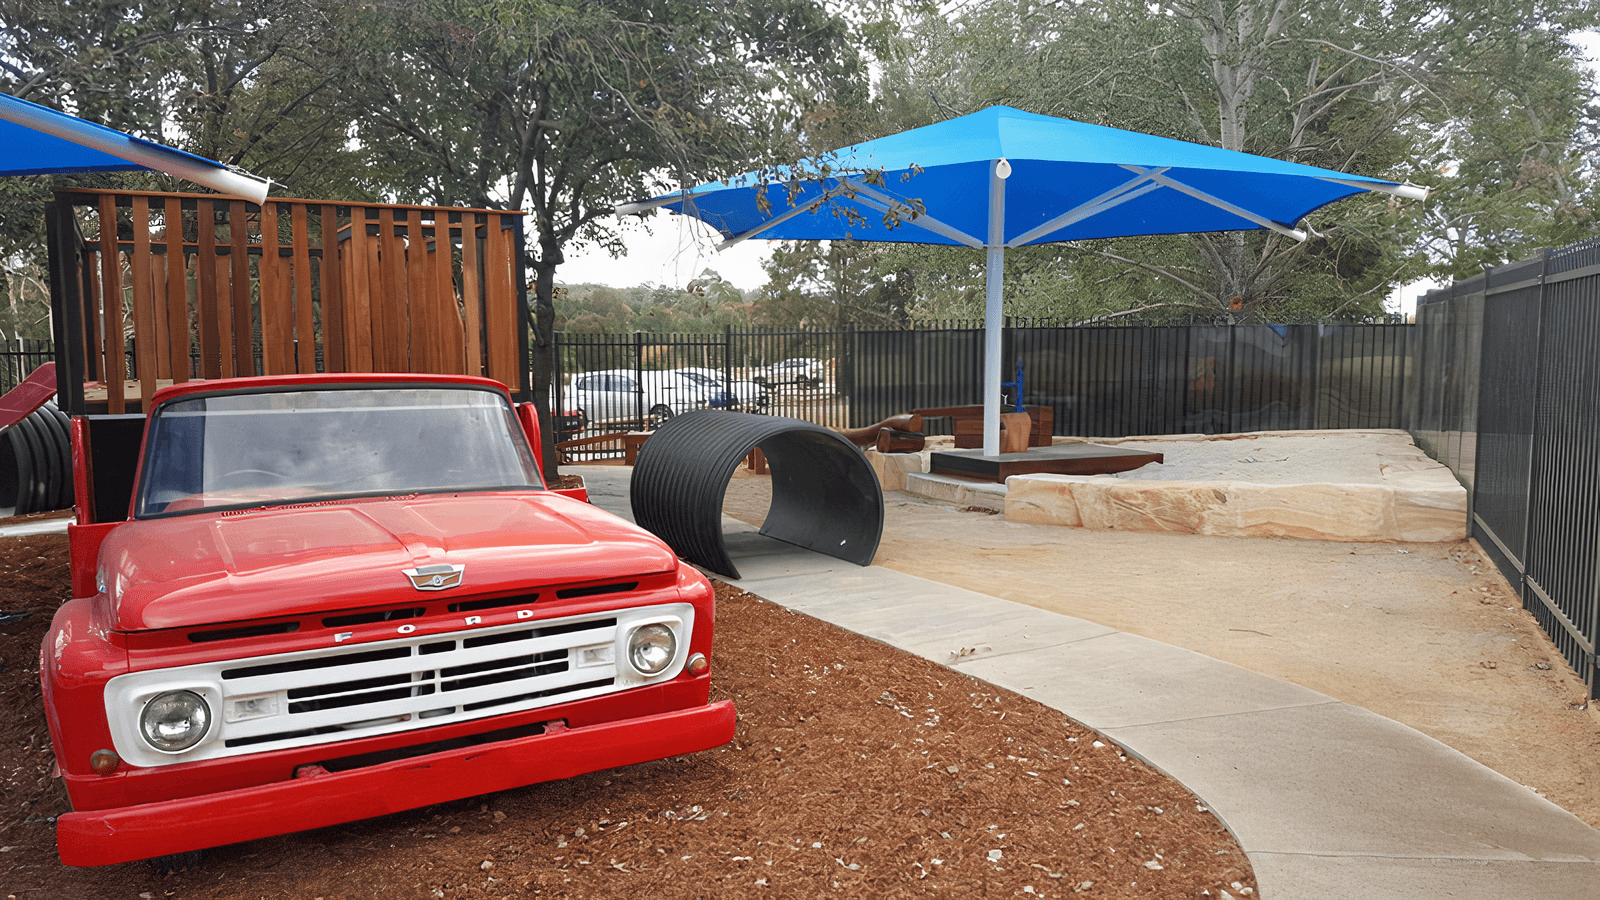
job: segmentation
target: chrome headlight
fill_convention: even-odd
[[[160,751],[172,753],[184,751],[194,746],[202,740],[209,730],[212,712],[205,700],[193,691],[179,690],[166,692],[155,696],[146,703],[139,720],[141,735],[150,746]]]
[[[646,676],[656,675],[665,670],[676,656],[676,638],[671,628],[662,624],[648,624],[635,629],[628,638],[628,658],[634,669]]]

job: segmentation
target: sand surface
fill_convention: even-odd
[[[1474,543],[1351,543],[1159,533],[1104,532],[1018,524],[891,491],[886,497],[886,521],[875,564],[1088,620],[1186,648],[1322,692],[1410,725],[1537,791],[1600,828],[1600,718],[1585,709],[1586,689]],[[1135,478],[1250,480],[1285,478],[1323,482],[1380,476],[1381,459],[1397,433],[1341,432],[1323,435],[1269,436],[1228,441],[1163,442],[1173,452],[1167,464],[1126,473]],[[740,470],[728,487],[725,513],[761,525],[770,499],[768,480]]]
[[[1334,483],[1341,484],[1381,484],[1384,480],[1384,470],[1392,458],[1419,455],[1407,433],[1399,431],[1340,431],[1319,435],[1302,432],[1293,434],[1272,433],[1218,437],[1196,436],[1179,438],[1099,440],[1095,443],[1164,453],[1165,461],[1110,476],[1125,480],[1156,481],[1241,481],[1268,484]]]

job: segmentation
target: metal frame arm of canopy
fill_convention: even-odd
[[[983,240],[976,238],[925,213],[919,213],[903,202],[857,181],[841,178],[841,184],[849,186],[854,192],[857,202],[883,213],[902,217],[906,223],[973,248],[982,248],[986,245]]]
[[[259,206],[266,203],[271,181],[233,167],[213,168],[170,154],[161,154],[157,157],[147,159],[125,150],[121,155],[140,164],[213,189],[221,193],[243,197]]]
[[[687,190],[683,190],[676,193],[639,201],[615,204],[613,208],[615,215],[622,216],[642,213],[659,208],[668,204],[682,200],[686,203],[690,202],[691,192]]]
[[[1368,191],[1388,194],[1406,199],[1425,200],[1429,192],[1429,188],[1408,183],[1400,184],[1394,184],[1379,182],[1360,181],[1352,179],[1346,179],[1323,177],[1321,180],[1344,185]]]
[[[7,102],[0,106],[0,117],[15,124],[131,163],[135,166],[162,172],[199,184],[225,194],[243,197],[259,205],[265,202],[271,181],[235,168],[199,158],[151,141],[145,140],[6,95]]]
[[[1169,177],[1153,169],[1147,169],[1123,163],[1122,167],[1138,174],[1146,175],[1163,185],[1179,191],[1198,200],[1247,220],[1261,227],[1303,242],[1307,240],[1309,236],[1306,232],[1272,220],[1199,190]]]
[[[1054,232],[1148,193],[1160,187],[1151,174],[1144,174],[1104,193],[1053,219],[1006,242],[1005,247],[1012,248],[1022,246],[1040,237]],[[1165,172],[1168,168],[1153,170],[1153,175]]]
[[[780,215],[768,220],[755,228],[727,239],[716,245],[715,249],[719,251],[735,246],[803,213],[813,211],[825,202],[833,197],[846,192],[842,186],[836,186],[827,190],[814,200],[793,208]],[[685,209],[692,205],[692,199],[685,199]]]

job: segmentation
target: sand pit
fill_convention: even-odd
[[[1367,431],[1271,432],[1216,436],[1191,435],[1117,439],[1097,439],[1094,443],[1162,452],[1166,461],[1110,476],[1125,481],[1247,482],[1261,484],[1335,483],[1340,484],[1383,484],[1391,480],[1397,466],[1403,471],[1449,471],[1418,450],[1406,432],[1394,430]]]
[[[904,490],[949,502],[992,507],[1017,523],[1125,531],[1168,532],[1238,537],[1284,537],[1315,540],[1436,542],[1461,540],[1466,536],[1468,494],[1447,468],[1421,453],[1405,432],[1394,429],[1092,439],[1096,443],[1162,452],[1166,461],[1107,476],[1025,475],[1011,477],[1005,485],[985,485],[926,474],[926,458],[875,461],[887,491],[898,473]]]

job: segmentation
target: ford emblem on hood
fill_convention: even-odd
[[[462,582],[465,565],[435,564],[412,569],[402,570],[418,591],[440,591],[459,586]]]

